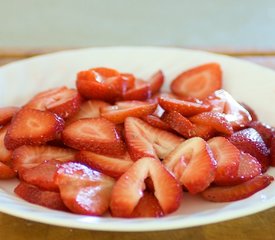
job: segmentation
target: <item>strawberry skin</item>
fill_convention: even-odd
[[[216,171],[216,166],[217,164],[207,143],[203,139],[198,137],[188,139],[179,145],[163,160],[163,164],[165,165],[167,169],[173,173],[176,178],[191,194],[195,194],[201,192],[207,188],[214,180]]]
[[[91,169],[86,166],[79,163],[71,162],[69,163],[65,163],[60,166],[55,177],[55,183],[59,186],[61,197],[66,206],[73,212],[78,214],[91,215],[99,216],[103,214],[108,210],[111,192],[114,184],[114,179],[101,173]]]
[[[75,89],[70,89],[64,86],[41,92],[34,96],[24,107],[25,108],[30,108],[39,110],[43,111],[47,110],[54,113],[63,118],[67,118],[71,116],[77,112],[79,110],[82,99],[81,97]]]
[[[10,122],[10,121],[14,115],[19,109],[20,108],[16,107],[11,106],[9,107],[1,107],[0,110],[0,126],[3,125],[4,125]]]
[[[158,93],[160,90],[164,82],[164,75],[162,71],[160,70],[158,71],[149,78],[148,82],[150,85],[151,93],[152,95]]]
[[[262,138],[258,132],[255,129],[251,128],[247,128],[242,130],[241,130],[231,135],[229,139],[231,143],[233,143],[238,149],[242,151],[250,154],[258,160],[262,166],[262,171],[265,172],[269,166],[270,164],[269,155],[269,151]]]
[[[212,96],[209,96],[210,100],[211,98],[213,102],[213,99],[216,99],[216,101],[220,101],[224,102],[224,106],[223,111],[225,117],[231,124],[234,130],[238,130],[247,126],[250,121],[251,123],[252,119],[252,118],[248,111],[231,96],[228,92],[223,89],[214,92]]]
[[[203,198],[209,201],[218,202],[227,202],[240,200],[248,197],[263,189],[269,185],[274,179],[272,176],[264,175],[259,175],[252,179],[243,183],[233,186],[214,187],[210,187],[203,192],[201,194]]]
[[[120,176],[130,168],[133,163],[128,153],[126,151],[126,154],[122,156],[118,157],[114,157],[98,154],[92,152],[86,151],[81,151],[76,155],[76,159],[82,163],[83,163],[91,167],[91,168],[101,172],[109,176],[116,178],[120,177]]]
[[[135,83],[135,87],[130,89],[123,94],[123,99],[126,100],[137,100],[142,101],[147,99],[151,97],[152,94],[150,85],[149,83],[139,79],[136,79]]]
[[[38,165],[47,160],[56,160],[60,162],[64,162],[73,161],[75,158],[75,151],[71,149],[69,149],[58,147],[44,145],[42,146],[30,146],[24,145],[14,150],[12,153],[11,162],[12,160],[12,166],[15,171],[20,171],[38,166]]]
[[[137,205],[133,211],[131,215],[131,217],[136,218],[146,218],[151,217],[151,218],[155,217],[155,218],[164,216],[164,213],[157,199],[152,192],[144,192]]]
[[[158,201],[164,213],[164,214],[168,214],[178,209],[182,196],[182,191],[179,184],[176,180],[164,167],[158,159],[145,157],[140,159],[133,164],[118,180],[115,184],[112,191],[110,205],[111,212],[114,217],[132,217],[133,212],[142,197],[145,186],[144,182],[147,177],[150,177],[152,179],[154,187],[154,194]]]
[[[74,122],[66,127],[62,133],[62,137],[64,144],[70,147],[80,150],[86,150],[95,152],[95,153],[119,156],[125,152],[125,148],[124,144],[121,140],[117,132],[115,124],[103,118],[96,118],[92,119],[81,119]]]
[[[149,115],[142,117],[142,121],[143,120],[149,124],[153,127],[159,128],[163,130],[170,131],[172,130],[168,124],[158,117],[154,115],[150,114]]]
[[[78,73],[76,82],[77,90],[84,98],[89,99],[104,100],[102,101],[112,102],[121,97],[121,91],[120,91],[122,87],[118,86],[123,80],[120,74],[116,70],[107,68],[93,68],[86,71],[82,71]]]
[[[238,176],[238,172],[240,161],[240,151],[227,139],[223,137],[215,137],[207,141],[214,156],[214,157],[217,162],[217,167],[215,176],[214,183],[218,185],[230,185],[232,180],[233,179],[234,179]]]
[[[56,139],[58,134],[63,130],[64,126],[64,120],[55,114],[50,112],[31,109],[26,108],[19,111],[14,117],[8,129],[4,140],[6,148],[12,150],[20,146],[25,145],[41,145],[51,140]]]
[[[14,178],[16,175],[15,171],[9,166],[4,163],[0,161],[0,179],[7,179]]]
[[[127,148],[132,159],[135,161],[145,156],[150,157],[158,158],[162,159],[170,152],[180,143],[181,143],[183,139],[169,132],[153,127],[139,118],[129,117],[125,121],[125,139],[126,137]]]
[[[265,143],[268,148],[270,148],[271,144],[271,139],[272,141],[273,136],[275,136],[275,128],[272,127],[266,124],[261,122],[262,121],[253,121],[248,124],[248,127],[254,128],[261,136]]]
[[[220,65],[217,63],[210,63],[202,65],[193,68],[182,73],[173,80],[170,87],[172,92],[177,95],[184,97],[188,96],[197,98],[202,99],[206,98],[208,96],[216,90],[220,89],[222,86],[222,73]]]
[[[216,131],[224,134],[229,135],[233,134],[233,128],[231,124],[222,113],[216,112],[205,112],[198,114],[189,118],[190,121],[197,124],[205,125],[210,126],[216,130]]]
[[[124,101],[122,102],[117,102],[116,105],[110,106],[105,107],[101,109],[101,116],[116,124],[123,123],[127,117],[137,117],[139,118],[145,116],[154,112],[157,106],[157,104],[155,103],[151,103],[139,101]]]
[[[61,198],[60,193],[56,192],[48,191],[39,189],[39,188],[33,185],[22,182],[21,181],[14,190],[14,191],[18,196],[27,201],[31,203],[43,206],[52,209],[66,211],[68,210],[64,204]]]
[[[20,179],[27,183],[34,185],[40,188],[41,189],[52,191],[59,191],[58,186],[55,184],[54,177],[58,168],[61,163],[60,161],[54,160],[49,160],[43,162],[37,166],[36,166],[32,168],[28,168],[21,171],[20,172]]]
[[[7,126],[0,128],[0,162],[5,162],[5,163],[10,161],[11,157],[11,151],[9,151],[6,147],[4,143],[4,139],[7,132],[8,126],[7,124]]]
[[[210,105],[208,105],[204,103],[200,103],[182,100],[168,97],[164,96],[160,96],[162,97],[159,97],[159,103],[161,107],[167,111],[176,111],[180,113],[184,116],[190,116],[195,115],[202,112],[208,111],[211,109]]]

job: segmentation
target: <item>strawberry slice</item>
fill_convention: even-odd
[[[189,118],[190,121],[197,124],[210,126],[211,127],[215,129],[216,131],[224,134],[229,135],[233,134],[233,129],[231,124],[222,113],[216,112],[205,112],[198,114]]]
[[[56,192],[48,191],[39,189],[39,188],[33,185],[22,182],[21,181],[14,190],[14,191],[18,196],[27,201],[31,203],[43,206],[52,209],[66,211],[68,210],[64,204],[61,198],[60,193]]]
[[[232,184],[238,184],[249,180],[261,174],[262,170],[261,165],[257,159],[249,154],[241,151],[240,154],[240,161],[238,170],[238,174],[236,178],[232,178]]]
[[[274,167],[275,167],[275,138],[274,136],[271,140],[270,151],[270,165]]]
[[[59,191],[59,189],[54,180],[54,177],[59,166],[60,166],[61,162],[56,160],[47,160],[32,168],[23,169],[20,173],[20,179],[27,183],[34,185],[40,188],[41,189],[52,191]]]
[[[103,101],[97,100],[90,100],[83,102],[80,106],[80,108],[78,112],[70,118],[66,120],[66,125],[67,125],[77,120],[87,118],[96,118],[100,117],[100,109],[104,107],[110,106],[111,105]]]
[[[81,119],[74,122],[66,127],[62,133],[62,137],[64,144],[73,148],[80,150],[86,150],[101,154],[105,154],[109,155],[118,156],[122,155],[125,151],[124,143],[121,140],[116,129],[116,125],[113,123],[103,118],[96,118],[92,119]]]
[[[155,217],[155,218],[164,216],[164,213],[157,199],[154,195],[153,193],[148,192],[144,191],[143,195],[140,199],[138,203],[134,209],[130,217],[137,218],[142,218]]]
[[[210,95],[216,90],[220,89],[222,85],[222,73],[220,65],[217,63],[209,63],[207,64],[201,65],[197,67],[193,68],[182,73],[173,80],[171,84],[171,91],[175,94],[183,97],[188,96],[203,99]]]
[[[225,118],[230,122],[234,130],[238,130],[239,129],[247,126],[250,121],[252,121],[252,118],[248,111],[233,98],[229,93],[222,89],[221,90],[215,91],[212,96],[208,97],[213,100],[214,99],[220,100],[225,103],[224,104],[223,113],[225,114]]]
[[[152,93],[151,90],[150,83],[144,81],[140,79],[136,79],[135,83],[135,87],[130,89],[123,94],[123,99],[126,100],[137,100],[142,101],[147,99],[151,97]]]
[[[244,152],[248,153],[257,159],[260,163],[262,167],[262,172],[266,171],[270,164],[269,155],[269,151],[263,140],[261,136],[255,129],[251,128],[247,128],[239,131],[231,135],[229,139],[231,143],[232,143],[240,150]]]
[[[68,89],[67,87],[63,86],[64,87],[60,87],[41,92],[34,96],[24,107],[26,108],[30,108],[39,110],[43,111],[47,110],[52,112],[63,118],[67,118],[73,115],[74,114],[79,110],[82,99],[78,93],[75,89]]]
[[[248,127],[254,128],[261,136],[265,143],[268,148],[270,148],[271,144],[271,140],[275,134],[275,128],[270,126],[266,124],[261,122],[262,121],[253,121],[248,124]]]
[[[256,113],[252,108],[253,107],[251,107],[245,103],[240,103],[242,107],[244,107],[249,113],[252,119],[252,121],[258,121],[258,117]]]
[[[6,147],[4,143],[4,139],[7,132],[8,126],[7,126],[0,128],[0,162],[5,162],[5,163],[10,161],[11,157],[11,151],[9,151]]]
[[[170,111],[172,112],[165,112],[162,117],[162,120],[170,126],[170,128],[171,128],[177,132],[185,138],[189,138],[193,136],[194,134],[194,124],[187,118],[183,116],[179,112],[175,111]]]
[[[142,121],[143,120],[149,124],[153,127],[159,128],[163,130],[170,131],[171,131],[171,129],[169,125],[170,124],[168,124],[158,117],[154,115],[149,114],[149,115],[142,117]]]
[[[145,157],[140,159],[133,164],[118,180],[115,184],[113,188],[111,197],[110,206],[111,212],[114,217],[132,217],[134,210],[138,204],[144,194],[145,186],[144,180],[148,177],[152,179],[154,187],[154,195],[157,199],[161,207],[162,211],[166,214],[170,213],[178,209],[182,196],[182,191],[178,183],[174,177],[166,170],[159,160],[152,158]]]
[[[50,160],[56,160],[60,162],[64,162],[73,161],[75,158],[75,154],[76,152],[74,150],[58,147],[43,145],[45,146],[30,146],[24,145],[14,150],[12,154],[12,166],[14,170],[20,172],[26,169],[29,169],[37,166],[45,161]]]
[[[56,184],[59,186],[61,197],[64,203],[72,212],[80,214],[88,215],[92,215],[99,216],[103,214],[108,210],[111,192],[114,184],[114,179],[101,173],[91,169],[86,166],[79,163],[70,162],[61,165],[58,170],[55,179]]]
[[[115,178],[119,177],[130,168],[133,163],[128,153],[126,151],[125,155],[118,157],[114,157],[98,154],[92,152],[86,151],[81,151],[76,155],[76,159],[82,163],[91,167],[91,168],[103,173],[107,175]]]
[[[207,143],[203,139],[198,137],[188,139],[179,145],[164,159],[163,163],[166,167],[169,170],[173,173],[176,178],[191,194],[195,194],[201,192],[207,188],[213,181],[215,177],[216,167],[217,164]]]
[[[11,106],[9,107],[1,107],[0,110],[0,126],[3,125],[4,125],[10,122],[10,121],[14,115],[19,109],[20,108],[16,107]]]
[[[158,71],[150,77],[148,81],[147,81],[150,85],[151,93],[152,95],[158,93],[160,90],[164,82],[164,76],[162,71],[160,70]]]
[[[7,179],[14,178],[16,175],[15,171],[10,167],[4,163],[0,161],[0,179]]]
[[[172,112],[165,112],[162,117],[162,120],[167,123],[170,127],[181,135],[186,138],[199,137],[200,137],[206,140],[212,137],[215,133],[214,129],[210,126],[197,124],[192,123],[189,119],[183,116],[178,112],[174,111],[170,111]]]
[[[125,119],[125,136],[128,149],[131,158],[135,161],[142,157],[151,157],[163,159],[166,155],[174,149],[177,145],[181,143],[183,139],[169,132],[153,127],[139,118],[129,117]]]
[[[233,186],[226,186],[210,187],[203,192],[202,192],[201,196],[205,199],[209,201],[218,202],[227,202],[240,200],[248,197],[263,189],[269,185],[274,179],[272,176],[264,175],[259,175],[252,179],[243,183]]]
[[[113,69],[107,68],[93,68],[86,71],[82,71],[78,73],[76,82],[77,90],[84,98],[91,99],[104,100],[102,101],[112,102],[121,97],[122,93],[121,90],[124,88],[121,85],[124,81],[119,72]]]
[[[117,123],[115,124],[122,123],[123,123],[127,117],[141,117],[145,116],[154,112],[157,106],[157,104],[155,103],[151,103],[139,101],[124,101],[120,102],[117,102],[116,105],[110,106],[108,106],[101,108],[101,116],[107,119],[112,122]]]
[[[12,150],[22,145],[40,145],[52,140],[56,139],[59,133],[63,130],[64,126],[64,120],[55,114],[50,112],[31,109],[26,108],[19,111],[14,117],[7,131],[4,141],[7,149]]]
[[[161,107],[167,111],[176,111],[180,113],[184,116],[190,116],[195,115],[202,112],[209,111],[211,108],[211,106],[204,103],[193,102],[182,100],[177,99],[163,96],[162,96],[160,97],[159,98],[159,103]]]
[[[217,167],[215,176],[214,183],[218,185],[230,185],[232,181],[232,179],[234,179],[238,176],[238,172],[240,161],[240,151],[227,139],[223,137],[215,137],[207,141],[217,163]]]

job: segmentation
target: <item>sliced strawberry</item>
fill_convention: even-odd
[[[215,133],[214,129],[210,126],[197,124],[193,124],[190,120],[183,116],[179,113],[175,111],[171,111],[173,112],[165,112],[162,117],[162,120],[167,123],[170,127],[181,135],[186,138],[196,137],[200,137],[206,140],[212,137]]]
[[[240,200],[248,197],[263,189],[269,185],[274,179],[272,176],[264,175],[259,175],[252,179],[243,183],[233,186],[210,187],[203,192],[201,194],[203,198],[209,201],[218,202],[227,202]]]
[[[136,79],[134,75],[129,73],[121,73],[122,85],[122,91],[121,89],[122,94],[124,94],[130,89],[134,88]]]
[[[274,136],[271,140],[270,153],[270,165],[274,167],[275,167],[275,138]]]
[[[213,99],[222,100],[220,101],[225,102],[224,105],[223,113],[225,114],[225,118],[231,123],[234,130],[237,130],[246,126],[252,119],[252,118],[248,111],[237,102],[229,93],[222,89],[221,90],[215,91],[212,96],[208,97],[213,100]]]
[[[57,147],[51,146],[26,146],[26,145],[18,148],[13,151],[12,156],[12,166],[15,171],[19,171],[19,172],[25,169],[27,169],[35,167],[47,160],[56,160],[61,162],[65,162],[72,161],[75,159],[75,154],[76,152],[74,150]]]
[[[139,101],[145,100],[151,97],[152,94],[150,85],[149,83],[139,79],[136,79],[135,83],[135,87],[130,89],[123,95],[123,99],[126,100],[141,100]]]
[[[151,76],[147,82],[150,84],[151,93],[152,95],[159,92],[164,82],[164,76],[162,71],[160,70],[155,73],[155,74]]]
[[[65,204],[72,212],[80,214],[89,215],[94,215],[98,216],[104,214],[108,210],[111,192],[114,184],[114,179],[101,173],[91,169],[86,166],[79,163],[70,162],[72,163],[66,163],[61,165],[58,170],[55,179],[56,183],[59,187],[62,199]]]
[[[238,176],[238,172],[240,161],[240,151],[227,139],[223,137],[214,137],[208,141],[209,146],[213,154],[215,159],[217,162],[217,167],[215,176],[214,183],[218,185],[230,185],[232,180],[233,179],[234,179]]]
[[[14,115],[19,109],[20,108],[16,107],[11,106],[9,107],[1,107],[0,110],[0,126],[3,125],[4,125],[10,122],[10,121]]]
[[[161,96],[159,99],[159,103],[161,107],[167,111],[176,111],[180,113],[185,116],[190,116],[195,115],[202,112],[209,111],[211,108],[211,106],[203,103],[192,102],[183,100],[175,99],[167,97]]]
[[[158,117],[154,115],[150,115],[152,114],[142,117],[142,121],[143,120],[148,123],[153,127],[159,128],[163,130],[170,131],[171,129],[169,125],[170,124],[168,124]]]
[[[185,138],[189,138],[193,136],[194,126],[194,124],[187,118],[183,116],[179,112],[175,111],[170,111],[172,112],[165,112],[162,117],[162,120],[170,126],[170,128],[171,128],[177,132]]]
[[[60,193],[56,192],[48,191],[39,189],[39,188],[33,185],[22,182],[21,181],[14,190],[14,191],[18,196],[27,201],[31,203],[36,204],[52,209],[58,210],[67,211],[67,209],[63,202],[61,198]]]
[[[258,121],[258,117],[256,113],[250,106],[245,103],[240,103],[242,106],[243,107],[248,111],[252,119],[252,121]]]
[[[193,68],[182,73],[173,80],[171,84],[171,89],[174,94],[181,96],[189,96],[201,99],[205,98],[211,94],[216,90],[220,89],[222,85],[222,73],[220,65],[217,63],[210,63],[202,65],[197,67]]]
[[[9,151],[6,147],[4,143],[4,139],[7,132],[8,126],[7,126],[0,128],[0,162],[9,162],[11,158],[11,151]]]
[[[76,159],[81,162],[89,166],[94,169],[103,173],[109,176],[116,178],[120,176],[130,168],[133,163],[128,153],[126,151],[126,154],[122,156],[118,157],[114,157],[98,154],[92,152],[86,151],[81,151],[76,155]]]
[[[162,159],[180,143],[181,143],[183,139],[169,132],[153,127],[147,123],[140,119],[132,117],[128,117],[125,121],[125,135],[129,153],[131,157],[135,161],[142,157],[153,157]]]
[[[198,137],[188,139],[179,145],[164,159],[163,163],[169,171],[170,171],[174,174],[176,178],[191,194],[195,194],[201,192],[207,188],[213,181],[215,177],[216,167],[216,162],[208,145],[203,139]]]
[[[252,128],[248,128],[238,131],[231,135],[229,139],[238,149],[242,151],[250,154],[256,158],[260,163],[262,167],[262,171],[265,172],[269,166],[270,164],[269,155],[269,151],[262,138],[258,132],[254,129]]]
[[[80,108],[78,112],[70,118],[66,120],[66,123],[67,125],[77,120],[87,118],[96,118],[100,117],[100,109],[104,107],[110,106],[111,105],[103,101],[97,100],[87,100],[89,101],[84,101],[80,106]]]
[[[50,112],[31,109],[26,108],[19,111],[14,117],[12,122],[7,131],[4,141],[5,141],[5,145],[7,149],[12,150],[22,145],[40,145],[52,140],[56,139],[59,133],[63,130],[64,126],[64,120],[55,114]]]
[[[119,85],[123,83],[120,73],[113,69],[105,68],[93,68],[86,71],[82,71],[78,73],[76,83],[77,88],[79,92],[84,98],[101,100],[105,101],[112,102],[121,97],[122,93],[120,92],[123,87]]]
[[[16,175],[15,171],[9,166],[4,163],[0,161],[0,180],[3,179],[7,179],[14,178]]]
[[[271,146],[271,140],[275,134],[275,128],[270,126],[266,124],[261,122],[262,121],[253,121],[248,124],[248,127],[254,128],[261,136],[265,143],[268,148]]]
[[[145,157],[140,159],[133,164],[118,180],[114,186],[112,192],[110,206],[111,211],[113,216],[118,217],[132,217],[134,210],[138,204],[140,199],[142,198],[145,187],[144,181],[148,176],[152,179],[155,191],[154,194],[158,201],[164,214],[170,213],[174,211],[179,207],[182,196],[182,191],[178,183],[174,177],[166,170],[159,160],[152,158]]]
[[[261,165],[257,159],[249,154],[241,151],[240,154],[240,161],[238,170],[238,174],[236,178],[234,179],[233,177],[231,183],[234,184],[238,184],[249,180],[261,174],[262,170]]]
[[[189,118],[190,121],[197,124],[210,126],[211,127],[215,129],[216,131],[224,134],[229,135],[233,134],[233,129],[231,123],[225,118],[224,114],[217,112],[204,112],[199,114],[198,114]]]
[[[52,191],[59,191],[59,189],[54,180],[54,177],[59,166],[60,166],[61,162],[56,160],[47,160],[32,168],[28,168],[21,171],[20,172],[20,179],[21,179],[25,182],[36,186],[40,188],[41,189]]]
[[[134,209],[131,215],[131,217],[135,218],[154,217],[160,217],[164,216],[164,213],[157,199],[154,195],[153,193],[147,192],[145,191],[140,199],[138,203]]]
[[[28,108],[30,108],[39,110],[43,111],[47,110],[52,112],[63,118],[67,118],[71,116],[77,112],[79,110],[82,99],[78,93],[75,89],[69,89],[66,87],[60,87],[52,89],[37,94],[23,107]]]
[[[62,137],[63,141],[66,145],[79,150],[86,150],[95,152],[101,154],[109,154],[115,156],[119,156],[125,152],[124,144],[119,137],[116,128],[115,124],[103,118],[95,118],[93,119],[81,119],[74,122],[66,127],[62,133]]]
[[[129,117],[141,117],[145,116],[154,112],[157,106],[157,104],[155,103],[151,103],[139,101],[125,101],[121,102],[117,102],[116,105],[103,107],[101,110],[101,116],[107,119],[112,122],[117,123],[115,124],[122,123],[123,123],[126,118]]]

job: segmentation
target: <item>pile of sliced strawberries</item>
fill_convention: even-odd
[[[110,212],[111,216],[128,218],[141,217],[160,217],[176,211],[179,207],[185,194],[192,194],[210,201],[223,202],[239,200],[248,197],[266,187],[273,181],[273,177],[265,173],[270,166],[275,166],[275,129],[259,121],[253,110],[237,102],[229,93],[222,89],[222,72],[219,63],[208,63],[183,72],[171,82],[171,92],[164,93],[160,91],[164,81],[164,74],[160,70],[145,81],[136,77],[132,74],[123,73],[107,68],[95,68],[79,72],[77,76],[76,89],[70,89],[64,86],[38,93],[21,107],[0,107],[0,179],[18,178],[20,182],[13,192],[27,201],[53,209],[68,211],[79,214],[100,216]]]

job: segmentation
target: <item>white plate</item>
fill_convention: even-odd
[[[98,48],[69,51],[42,56],[10,64],[0,68],[0,106],[13,105],[19,105],[27,101],[30,96],[41,90],[65,84],[73,87],[77,71],[98,66],[105,66],[115,68],[121,71],[134,73],[139,77],[146,78],[159,69],[163,69],[167,80],[165,85],[167,89],[172,78],[185,69],[204,63],[212,61],[219,62],[223,70],[224,88],[230,92],[237,100],[247,103],[257,112],[261,120],[275,126],[275,108],[270,108],[275,101],[275,72],[253,64],[228,57],[199,51],[165,48],[139,47],[112,47],[108,48]],[[174,213],[160,219],[122,219],[107,217],[94,217],[77,215],[48,209],[25,202],[13,194],[13,189],[17,182],[15,179],[11,181],[0,181],[0,211],[15,216],[44,223],[62,226],[86,229],[113,231],[147,231],[183,228],[223,221],[255,213],[275,206],[275,182],[265,189],[244,200],[228,203],[213,203],[205,201],[196,196],[185,195],[180,208]],[[275,169],[271,168],[268,173],[275,176]]]

